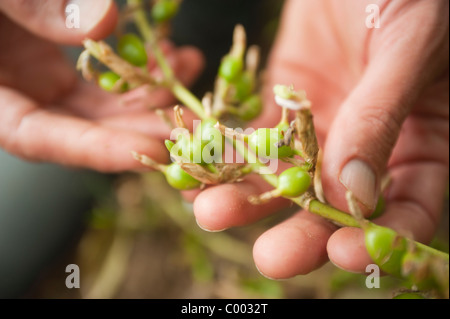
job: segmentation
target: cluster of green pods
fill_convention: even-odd
[[[125,34],[119,38],[117,46],[117,51],[120,57],[122,57],[126,61],[135,66],[145,68],[147,64],[148,59],[144,43],[138,36],[132,33],[127,33],[129,34]],[[121,78],[120,76],[112,71],[106,71],[108,72],[101,73],[98,78],[98,85],[103,89],[108,92],[115,90],[116,84]],[[125,81],[120,88],[120,91],[123,92],[127,90],[128,86]]]
[[[443,253],[431,253],[430,248],[399,234],[392,229],[374,224],[373,222],[366,221],[363,226],[365,237],[365,243],[366,249],[372,259],[380,268],[383,272],[405,280],[415,289],[424,291],[438,287],[448,291],[448,287],[441,287],[442,283],[448,283],[448,255]],[[400,298],[405,298],[410,295],[419,296],[416,294],[406,294]],[[446,275],[447,278],[441,278]]]
[[[244,121],[250,121],[256,118],[261,114],[263,107],[262,99],[259,94],[254,93],[256,86],[255,76],[249,71],[244,69],[244,63],[243,59],[230,55],[228,55],[223,58],[219,68],[218,75],[232,88],[234,93],[231,99],[233,103],[239,105],[236,107],[232,107],[228,110],[233,114]]]

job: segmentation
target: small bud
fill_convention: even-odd
[[[306,93],[303,91],[295,91],[293,86],[276,85],[273,90],[275,95],[275,100],[277,104],[281,107],[293,110],[300,110],[304,108],[309,108],[311,105],[310,101],[306,97]]]

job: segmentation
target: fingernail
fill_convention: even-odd
[[[255,265],[255,266],[257,270],[260,274],[261,275],[267,279],[274,281],[286,281],[290,278],[282,279],[278,279],[270,277],[265,274],[260,270],[256,264]]]
[[[361,274],[361,272],[359,271],[354,271],[350,269],[347,269],[339,265],[332,260],[330,258],[329,262],[330,261],[332,265],[333,265],[337,268],[345,271],[351,273],[357,274]]]
[[[103,18],[108,11],[111,5],[112,5],[111,0],[99,0],[95,1],[87,0],[68,0],[67,3],[66,8],[70,5],[78,9],[79,14],[80,28],[84,33],[88,33],[96,27]],[[69,10],[69,12],[74,12],[73,10]]]
[[[267,279],[272,280],[276,280],[266,275],[260,270],[256,264],[255,265],[255,266],[257,270],[260,274],[261,275]]]
[[[218,230],[212,230],[208,229],[200,224],[197,219],[196,222],[199,228],[207,232],[213,233],[220,232],[227,230],[227,228],[222,229]]]
[[[369,165],[362,161],[357,159],[354,159],[347,163],[343,169],[340,176],[340,181],[357,199],[359,201],[369,209],[373,210],[375,208],[377,201],[377,193],[376,189],[377,181],[375,174]]]

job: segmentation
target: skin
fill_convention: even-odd
[[[449,113],[448,76],[448,1],[417,1],[287,0],[279,33],[268,65],[265,110],[253,127],[270,127],[276,125],[280,115],[280,108],[273,104],[272,88],[275,83],[292,84],[297,88],[305,89],[311,101],[319,142],[324,152],[322,180],[326,198],[335,207],[346,211],[345,188],[338,180],[344,164],[357,156],[373,167],[378,179],[388,170],[394,180],[386,191],[387,211],[375,221],[427,243],[433,237],[442,212],[442,202],[448,178]],[[0,53],[0,145],[13,154],[31,160],[50,161],[66,165],[87,167],[103,171],[120,171],[141,168],[129,155],[130,149],[146,154],[159,161],[168,160],[162,140],[169,135],[167,128],[140,103],[132,103],[126,109],[119,103],[117,97],[77,80],[73,67],[65,62],[54,42],[79,44],[84,37],[103,38],[112,31],[118,11],[111,3],[98,23],[85,34],[69,31],[62,26],[54,28],[39,25],[36,20],[51,21],[52,12],[45,12],[45,6],[40,7],[32,20],[28,11],[5,0],[0,2],[0,11],[10,19],[0,16],[0,38],[8,43]],[[256,266],[264,276],[276,279],[288,278],[313,271],[329,260],[338,266],[349,271],[362,272],[371,261],[365,249],[362,230],[346,227],[338,229],[326,221],[305,211],[300,211],[292,217],[264,233],[255,243],[253,253]],[[261,206],[253,206],[247,200],[248,196],[265,192],[271,188],[256,175],[241,183],[223,185],[186,193],[186,197],[194,201],[194,211],[199,226],[206,230],[215,231],[249,224],[276,212],[288,204],[287,200],[277,199]],[[181,79],[189,84],[201,68],[201,58],[198,52],[188,48],[175,49],[167,45],[165,51]],[[365,6],[376,2],[381,10],[381,29],[368,29],[365,25]],[[155,92],[150,96],[153,106],[170,105],[170,96],[165,92]],[[130,101],[148,93],[140,90],[122,98]],[[36,33],[54,43],[40,39],[28,32]]]
[[[271,103],[273,97],[271,89],[275,83],[292,84],[298,89],[304,89],[313,103],[312,110],[320,144],[324,153],[322,179],[326,200],[339,209],[347,210],[345,198],[346,188],[339,181],[340,171],[350,159],[357,157],[369,164],[380,178],[387,170],[392,177],[392,182],[385,193],[387,205],[385,214],[374,221],[392,228],[419,241],[427,243],[432,239],[440,219],[442,204],[448,179],[449,112],[448,73],[448,1],[307,1],[291,0],[286,3],[278,36],[269,63],[265,110],[254,126],[272,127],[279,118],[280,109]],[[263,275],[276,279],[288,278],[315,270],[329,260],[339,267],[352,272],[364,272],[367,265],[372,262],[365,249],[362,230],[346,227],[338,229],[322,219],[300,210],[296,215],[262,234],[255,244],[253,253],[256,266]],[[195,198],[194,209],[198,223],[212,231],[241,225],[243,219],[249,223],[277,211],[277,205],[258,207],[258,214],[248,208],[244,198],[236,199],[236,194],[248,191],[252,184],[256,193],[267,190],[258,178],[245,184],[218,186],[204,191]],[[381,10],[381,29],[368,29],[365,25],[365,6],[376,2]],[[234,208],[214,205],[219,193],[224,202],[233,201]]]
[[[112,33],[117,23],[118,11],[113,1],[95,1],[100,8],[101,14],[95,17],[85,16],[91,26],[89,30],[65,28],[64,2],[42,1],[2,1],[0,5],[0,38],[3,44],[0,53],[0,147],[13,154],[26,160],[55,162],[66,166],[85,167],[105,172],[116,172],[142,169],[141,165],[130,156],[130,151],[134,150],[148,155],[161,162],[167,161],[168,157],[162,139],[170,134],[170,130],[149,108],[170,106],[176,101],[166,90],[155,90],[150,93],[147,87],[119,96],[101,91],[95,84],[81,80],[73,62],[69,62],[59,49],[58,44],[80,45],[84,38],[102,39]],[[199,51],[190,47],[176,48],[166,42],[161,46],[180,80],[188,85],[193,82],[202,69],[203,59]],[[148,66],[151,73],[157,76],[160,72],[151,56]]]

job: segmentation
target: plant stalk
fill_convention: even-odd
[[[196,97],[182,84],[176,79],[171,67],[160,48],[157,42],[157,38],[151,26],[143,9],[142,0],[128,0],[128,4],[135,9],[134,17],[136,25],[145,42],[149,45],[162,72],[165,78],[165,84],[169,87],[176,98],[177,98],[200,118],[205,120],[207,117],[204,111],[204,108],[200,100]]]
[[[145,41],[150,45],[159,66],[163,72],[166,85],[178,99],[201,119],[207,119],[212,117],[207,115],[201,101],[194,95],[176,79],[170,66],[163,54],[156,41],[157,40],[142,8],[142,0],[128,0],[129,5],[136,6],[135,21],[137,26]],[[359,222],[351,215],[336,209],[314,198],[312,198],[306,202],[303,197],[289,199],[303,208],[315,214],[333,222],[341,226],[361,228]],[[268,183],[276,188],[278,181],[278,177],[265,165],[258,159],[256,155],[249,151],[244,142],[236,139],[225,136],[228,142],[230,142],[237,151],[251,167],[254,172],[259,172],[260,176]],[[450,255],[420,243],[414,242],[423,249],[448,261]]]

